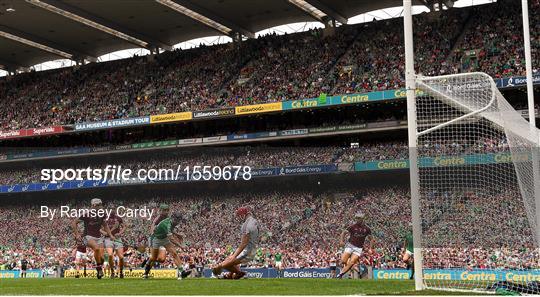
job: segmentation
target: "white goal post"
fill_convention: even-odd
[[[411,0],[403,0],[404,27],[411,198],[416,289],[421,290],[426,288],[448,290],[494,292],[501,290],[509,290],[529,294],[540,294],[540,192],[539,131],[509,104],[498,90],[492,78],[484,73],[471,73],[432,77],[416,76],[414,69],[412,6]]]
[[[484,73],[467,73],[434,77],[416,77],[416,86],[419,91],[415,99],[415,129],[416,147],[409,152],[415,155],[417,171],[416,180],[411,180],[418,189],[418,207],[416,223],[420,229],[422,249],[417,257],[421,257],[422,271],[417,277],[422,280],[422,287],[452,290],[473,290],[494,291],[508,285],[520,285],[526,292],[532,281],[540,281],[538,245],[540,241],[538,171],[540,167],[538,156],[539,131],[530,129],[528,122],[509,104],[496,87],[492,78]]]
[[[411,168],[416,168],[416,173],[411,175],[411,189],[416,188],[412,193],[413,222],[419,230],[413,236],[419,236],[419,250],[415,244],[416,280],[421,283],[420,288],[428,288],[448,290],[480,290],[488,292],[504,289],[509,286],[519,286],[523,292],[534,293],[534,281],[540,281],[539,248],[540,244],[539,197],[538,153],[539,129],[530,129],[529,123],[506,100],[499,91],[491,77],[484,73],[467,73],[434,77],[415,76],[416,94],[413,102],[415,111],[413,121],[413,142],[410,146]]]

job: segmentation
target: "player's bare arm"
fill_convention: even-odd
[[[345,237],[348,231],[345,229],[343,229],[340,235],[340,239],[339,244],[340,246],[344,246],[345,244]]]
[[[176,232],[176,228],[173,228],[173,229],[169,235],[168,233],[168,238],[170,242],[174,244],[175,246],[179,247],[181,246],[183,241],[183,237],[181,235],[177,230]]]
[[[239,246],[235,251],[231,257],[231,258],[235,258],[245,249],[249,242],[250,236],[249,234],[244,234],[242,237],[242,238],[241,242]]]
[[[79,232],[78,228],[78,224],[80,220],[81,219],[77,218],[71,221],[71,227],[76,240],[79,242],[82,241],[82,238]]]
[[[173,230],[173,236],[177,241],[182,242],[183,242],[184,237],[181,233],[177,232],[174,232]]]
[[[177,238],[173,233],[172,235],[167,238],[171,241],[169,242],[173,243],[175,246],[180,247],[182,245],[182,241]]]
[[[120,225],[120,229],[119,230],[116,234],[116,238],[120,238],[122,237],[124,233],[127,228],[125,223],[121,223]]]
[[[107,222],[103,220],[102,227],[105,231],[107,236],[112,240],[116,239],[115,238],[112,234]]]
[[[367,250],[371,251],[375,245],[375,239],[372,235],[368,235],[366,238],[366,242],[365,247]]]

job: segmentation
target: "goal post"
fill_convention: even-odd
[[[414,69],[412,6],[411,0],[403,0],[409,155],[410,165],[411,207],[414,248],[415,274],[415,286],[417,290],[428,288],[446,290],[494,292],[507,289],[530,294],[540,294],[540,192],[539,131],[508,103],[496,87],[492,78],[484,73],[470,73],[433,77],[416,76]]]
[[[420,215],[420,196],[419,191],[417,158],[416,149],[417,141],[416,110],[415,97],[416,87],[415,83],[414,56],[413,24],[412,15],[412,0],[403,0],[404,16],[404,32],[406,84],[407,106],[408,130],[408,140],[410,171],[411,205],[413,237],[413,252],[415,289],[420,290],[424,289],[423,275],[422,271],[423,267],[422,252],[422,233]]]
[[[529,21],[528,0],[521,0],[522,8],[522,16],[524,44],[524,53],[526,70],[527,90],[529,125],[531,130],[536,130],[536,115],[534,99],[533,79],[532,62],[531,47],[530,26]],[[540,192],[540,182],[535,183],[536,203],[537,227],[540,227],[540,198],[538,197]],[[534,177],[536,181],[540,181],[540,166],[539,168],[534,168]],[[537,149],[533,155],[533,162],[538,163],[540,159],[539,151]],[[537,238],[540,238],[540,228],[537,228]],[[540,143],[540,138],[538,142]]]
[[[537,158],[539,139],[539,129],[530,129],[529,123],[506,100],[499,91],[491,77],[484,73],[467,73],[433,77],[415,76],[416,95],[410,105],[414,104],[413,125],[408,128],[414,141],[410,147],[411,169],[416,167],[416,172],[411,171],[411,194],[413,222],[419,229],[412,236],[419,236],[419,258],[421,288],[428,288],[448,290],[479,290],[488,292],[503,289],[510,284],[535,293],[530,286],[540,279],[539,250],[538,185],[537,171],[540,166]]]

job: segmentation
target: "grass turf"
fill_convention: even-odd
[[[200,279],[187,279],[182,281],[167,279],[152,279],[148,280],[138,279],[66,279],[61,278],[57,279],[0,279],[0,295],[351,295],[356,294],[379,295],[413,295],[419,293],[423,295],[446,295],[450,293],[427,290],[415,293],[413,281],[403,280],[348,280],[326,279],[256,279],[234,280]]]

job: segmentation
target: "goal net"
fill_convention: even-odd
[[[412,152],[417,154],[422,239],[423,279],[425,287],[437,289],[497,291],[502,290],[519,291],[534,294],[535,281],[540,281],[538,219],[538,181],[538,131],[530,129],[529,124],[518,111],[514,110],[497,89],[491,77],[483,72],[434,77],[418,77],[416,101],[417,147]]]

